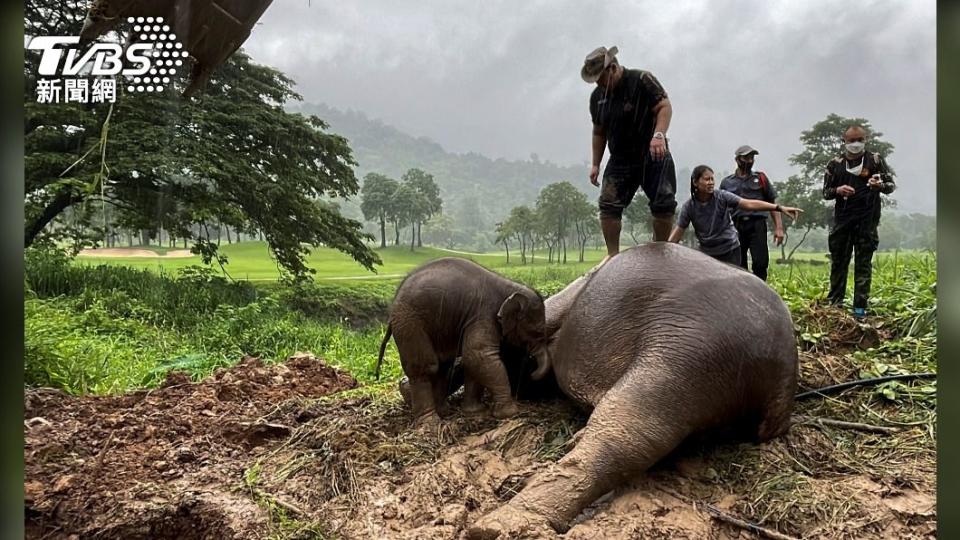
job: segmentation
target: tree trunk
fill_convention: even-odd
[[[62,212],[71,205],[81,202],[83,197],[71,192],[62,192],[55,197],[44,209],[40,216],[39,216],[25,228],[25,238],[24,247],[29,247],[33,242],[38,234],[52,221]]]
[[[149,244],[149,238],[146,230],[141,229],[140,232],[140,245],[145,247],[150,245]]]
[[[422,241],[422,237],[421,232],[422,226],[422,222],[418,222],[417,225],[417,247],[423,248]]]
[[[787,260],[790,261],[795,252],[799,247],[805,240],[812,228],[811,226],[807,226],[805,230],[803,235],[800,240],[791,250],[787,257]]]
[[[229,244],[227,245],[232,244],[232,240],[231,233],[229,225],[227,226],[226,227],[226,235],[228,243]]]
[[[410,252],[414,252],[415,248],[416,236],[417,238],[416,231],[416,223],[414,222],[412,223],[411,224],[411,235]]]
[[[397,221],[394,221],[395,233],[395,241],[394,245],[397,246],[399,245],[400,235],[400,229],[399,225]]]
[[[379,246],[382,248],[386,248],[385,233],[385,217],[381,213],[380,220],[381,245]]]

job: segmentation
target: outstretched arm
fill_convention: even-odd
[[[766,202],[766,201],[750,199],[741,199],[738,205],[739,208],[748,210],[761,211],[774,211],[784,213],[791,217],[792,219],[796,219],[803,210],[798,208],[790,207],[784,207],[780,205]]]

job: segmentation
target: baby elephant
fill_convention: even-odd
[[[543,299],[536,291],[507,279],[468,260],[456,258],[442,258],[427,263],[411,272],[400,285],[391,307],[387,332],[381,345],[377,366],[378,375],[386,345],[392,334],[398,349],[402,367],[409,380],[409,393],[415,424],[430,423],[439,421],[438,411],[445,410],[448,391],[447,370],[457,356],[462,358],[464,382],[464,411],[475,412],[482,409],[481,398],[483,387],[490,391],[493,399],[495,417],[504,418],[517,413],[506,368],[501,360],[500,351],[502,342],[524,349],[536,359],[538,367],[531,377],[538,381],[549,371],[550,364],[545,341],[545,315]]]

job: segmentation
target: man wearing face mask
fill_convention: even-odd
[[[828,163],[823,186],[823,198],[829,200],[835,200],[834,221],[828,237],[831,262],[830,290],[828,294],[829,303],[842,306],[845,296],[848,268],[852,254],[854,259],[854,282],[853,315],[860,320],[865,316],[871,284],[873,255],[878,246],[878,226],[881,209],[880,193],[890,195],[896,189],[894,179],[882,157],[878,154],[864,151],[868,133],[861,125],[851,125],[843,132],[844,153]]]
[[[593,125],[592,138],[592,164],[589,182],[599,187],[599,169],[605,148],[609,145],[610,157],[603,174],[601,191],[598,202],[601,227],[607,249],[605,261],[619,252],[622,212],[631,202],[638,189],[643,188],[653,219],[653,240],[666,241],[670,235],[676,205],[676,173],[665,135],[670,123],[672,108],[666,92],[657,79],[647,71],[623,68],[616,60],[617,48],[599,47],[586,56],[581,72],[584,81],[597,84],[590,97],[590,112]]]
[[[748,252],[752,257],[752,272],[766,282],[769,263],[769,256],[767,242],[767,231],[766,212],[736,208],[732,215],[741,247],[740,266],[748,270]],[[764,172],[753,170],[755,156],[759,152],[746,144],[735,150],[736,171],[722,180],[720,189],[733,193],[742,198],[775,203],[776,191]],[[774,223],[774,239],[777,245],[781,245],[784,239],[784,233],[780,212],[769,211]]]

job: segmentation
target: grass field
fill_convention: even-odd
[[[347,255],[329,248],[314,248],[307,260],[308,266],[316,270],[315,279],[391,279],[400,277],[424,262],[440,257],[452,256],[470,259],[490,268],[520,267],[519,254],[511,252],[511,261],[508,266],[505,253],[470,253],[426,247],[411,252],[407,246],[391,246],[375,250],[385,264],[376,267],[376,273],[368,271]],[[229,259],[225,269],[235,279],[243,279],[255,281],[275,280],[280,276],[276,263],[272,258],[265,242],[255,241],[220,246],[221,252]],[[174,273],[179,269],[188,266],[202,264],[199,256],[186,258],[112,257],[84,256],[76,259],[83,264],[109,264]],[[588,249],[585,253],[584,267],[592,266],[602,259],[603,251]],[[548,266],[546,252],[538,252],[534,259],[534,266]],[[568,265],[577,259],[576,253],[568,251]]]
[[[547,261],[547,251],[537,251],[533,263],[521,264],[518,252],[512,251],[509,265],[504,253],[472,253],[427,247],[411,252],[407,246],[389,246],[383,249],[376,249],[384,264],[376,267],[376,273],[368,271],[347,255],[329,248],[314,248],[307,260],[308,266],[316,270],[315,278],[320,280],[381,279],[397,279],[422,263],[439,257],[452,256],[471,259],[489,268],[500,270],[509,270],[552,266]],[[280,276],[276,263],[272,258],[265,242],[254,241],[220,246],[221,252],[229,259],[225,269],[235,279],[258,281],[274,281]],[[76,259],[83,264],[105,264],[160,271],[171,274],[184,267],[202,264],[198,256],[186,258],[112,257],[82,256]],[[585,263],[577,263],[577,253],[572,250],[568,251],[566,265],[551,264],[553,266],[570,267],[580,271],[590,268],[602,259],[605,251],[588,248],[584,255]],[[829,261],[825,253],[813,252],[796,252],[793,258],[799,262],[810,261]],[[897,255],[891,252],[877,254],[877,261],[890,257],[916,255],[920,252],[901,252]],[[779,257],[779,251],[771,251],[771,259]],[[159,248],[135,248],[148,249],[163,253]]]
[[[81,257],[73,261],[28,257],[26,313],[26,373],[28,384],[60,387],[74,393],[111,393],[157,384],[169,368],[185,369],[198,378],[236,361],[244,354],[258,354],[269,360],[280,360],[297,351],[310,351],[345,369],[364,382],[372,382],[372,367],[383,331],[382,322],[400,277],[424,261],[443,256],[468,257],[550,297],[601,260],[602,252],[588,249],[584,263],[550,264],[538,253],[535,264],[522,265],[514,255],[509,266],[503,253],[467,254],[425,247],[412,253],[405,246],[378,250],[384,263],[377,275],[365,271],[349,257],[329,249],[315,249],[309,264],[317,269],[318,282],[294,287],[278,282],[276,268],[263,242],[223,245],[235,283],[195,270],[182,275],[177,270],[200,263],[198,258],[107,258]],[[908,338],[922,341],[899,340],[885,346],[895,355],[909,347],[909,356],[925,366],[935,365],[936,259],[935,253],[879,253],[876,258],[871,309],[887,328],[896,327]],[[770,285],[782,295],[794,315],[802,342],[815,343],[829,333],[822,312],[830,266],[809,263],[816,259],[826,261],[822,254],[805,253],[792,265],[770,265]],[[389,346],[386,378],[400,376],[394,345]]]

